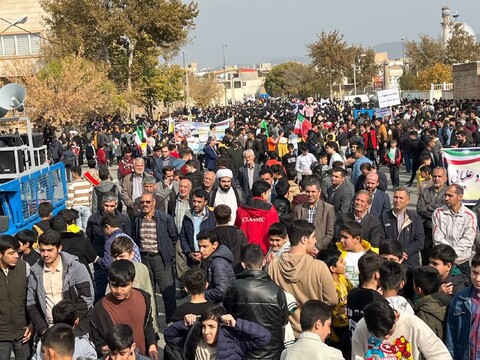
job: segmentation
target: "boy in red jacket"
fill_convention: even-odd
[[[268,231],[271,225],[279,221],[278,213],[273,205],[268,202],[271,190],[270,184],[264,180],[258,180],[253,183],[252,190],[252,198],[250,206],[242,206],[237,209],[237,214],[235,224],[237,227],[244,231],[247,237],[249,244],[259,244],[261,247],[264,254],[266,254],[270,246],[268,235]]]

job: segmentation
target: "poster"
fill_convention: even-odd
[[[208,135],[210,128],[211,123],[196,122],[184,121],[175,121],[175,134],[177,138],[184,139],[188,141],[190,147],[194,153],[201,153],[208,139]],[[232,118],[216,123],[216,132],[217,140],[222,140],[225,133],[225,130],[229,127],[229,123]]]
[[[458,184],[464,188],[463,204],[468,205],[475,205],[480,198],[480,148],[467,148],[443,149],[443,160],[447,170],[449,184]]]
[[[385,90],[377,91],[377,96],[379,104],[379,108],[384,108],[397,105],[400,105],[400,99],[399,90],[397,89],[388,89],[390,90]]]

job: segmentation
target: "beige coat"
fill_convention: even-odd
[[[315,229],[315,237],[317,241],[317,246],[318,250],[322,250],[326,248],[332,241],[334,236],[335,228],[335,224],[336,218],[334,206],[323,201],[324,200],[319,200],[315,219],[314,223]],[[308,219],[308,203],[301,205],[297,205],[294,210],[294,216],[295,220],[299,219],[306,220]]]

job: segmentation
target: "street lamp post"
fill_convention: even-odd
[[[227,89],[226,85],[227,81],[226,66],[226,60],[225,51],[227,47],[227,46],[225,43],[223,46],[223,61],[224,79],[225,97],[225,108],[227,105]]]
[[[401,38],[402,44],[402,66],[404,70],[405,68],[405,42],[406,38],[404,37]]]
[[[186,105],[188,115],[190,115],[189,95],[189,82],[187,70],[186,66],[185,55],[186,54],[185,51],[182,51],[183,57],[183,65],[185,73],[185,82],[186,90],[185,107]]]
[[[357,62],[360,63],[360,60],[361,58],[366,56],[366,54],[362,54],[358,56],[360,57],[354,59],[353,69],[353,73],[354,89],[354,95],[357,95],[357,91],[356,87],[357,85],[356,78],[356,74]]]
[[[24,15],[22,16],[21,16],[13,22],[9,22],[9,21],[5,19],[0,17],[0,19],[8,24],[10,24],[4,30],[0,32],[0,35],[7,31],[10,27],[17,27],[18,24],[23,24],[27,21],[28,17]]]

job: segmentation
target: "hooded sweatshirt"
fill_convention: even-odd
[[[298,338],[301,332],[300,319],[300,309],[304,303],[311,299],[320,300],[332,306],[337,305],[338,299],[334,282],[326,264],[322,261],[314,259],[311,255],[305,254],[299,254],[283,253],[279,258],[275,258],[268,266],[268,272],[272,279],[285,291],[293,295],[297,301],[298,305],[298,309],[290,316],[290,321],[293,327],[295,333],[295,337]]]
[[[251,207],[247,206],[242,206],[237,209],[237,214],[235,224],[235,226],[243,230],[247,237],[249,244],[259,244],[261,247],[264,254],[266,254],[269,248],[268,230],[272,224],[279,221],[278,213],[277,212],[273,205],[257,197],[252,198],[252,203]]]
[[[352,359],[362,359],[372,357],[372,348],[371,344],[383,344],[378,347],[380,351],[389,347],[393,349],[393,356],[397,355],[401,359],[414,360],[421,359],[420,354],[422,354],[426,360],[451,360],[452,358],[446,347],[440,338],[438,338],[428,325],[415,315],[412,315],[407,312],[403,312],[399,309],[396,309],[399,315],[394,332],[388,339],[381,342],[368,331],[364,317],[359,321],[352,337]],[[390,356],[385,356],[385,358],[390,358]],[[369,356],[365,355],[369,352]],[[383,358],[379,355],[378,358]]]

